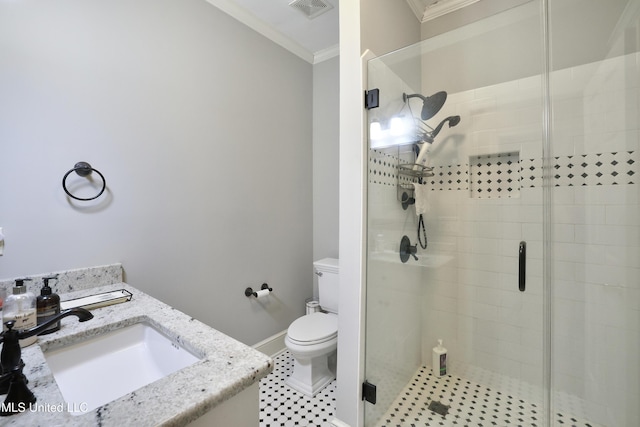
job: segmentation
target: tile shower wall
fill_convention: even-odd
[[[640,352],[640,222],[638,173],[640,78],[640,54],[634,54],[610,59],[571,70],[563,70],[552,75],[552,94],[554,99],[555,155],[560,157],[559,166],[572,156],[571,163],[578,166],[581,185],[560,186],[556,190],[554,217],[555,303],[554,371],[557,388],[583,398],[590,419],[609,426],[640,425],[640,366],[638,359]]]
[[[431,349],[439,338],[444,338],[454,370],[460,375],[472,375],[476,368],[489,370],[534,385],[541,386],[543,353],[542,256],[542,140],[541,79],[536,77],[450,95],[442,112],[431,121],[435,122],[454,113],[462,117],[459,127],[444,130],[431,148],[431,161],[435,174],[430,180],[429,211],[425,218],[430,247],[417,253],[425,267],[411,266],[412,259],[403,268],[420,271],[423,307],[422,332],[422,362],[430,364]],[[638,406],[630,403],[640,401],[638,355],[640,351],[640,304],[638,168],[638,101],[638,55],[630,55],[553,73],[553,169],[550,173],[554,191],[554,390],[578,401],[584,412],[576,415],[607,425],[639,425]],[[389,149],[372,151],[370,186],[396,204],[394,170],[380,161],[393,154]],[[518,191],[505,191],[505,180],[479,183],[477,172],[495,172],[499,154],[517,163],[517,174],[507,174],[520,183]],[[517,271],[518,242],[527,241],[527,292],[518,292]],[[391,232],[392,215],[402,216],[403,230],[414,242],[416,221],[410,210],[403,214],[397,206],[386,212],[387,226]],[[428,264],[428,258],[446,261]]]

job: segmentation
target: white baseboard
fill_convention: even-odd
[[[331,419],[331,425],[334,427],[351,427],[346,423],[341,421],[336,418],[335,417],[332,421]]]
[[[286,347],[284,341],[288,330],[285,330],[251,346],[255,349],[273,358],[277,356],[281,353],[286,350]]]

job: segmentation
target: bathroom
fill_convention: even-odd
[[[363,141],[361,54],[367,48],[380,55],[427,38],[411,11],[382,2],[341,5],[341,55],[313,65],[286,51],[204,2],[190,2],[188,7],[166,2],[113,3],[108,7],[98,2],[5,2],[0,7],[12,13],[0,13],[0,33],[11,55],[2,55],[2,160],[0,203],[5,246],[0,266],[0,278],[122,261],[126,281],[250,346],[280,332],[304,312],[305,300],[313,295],[313,260],[340,255],[342,283],[362,283],[363,269],[363,178],[357,163],[364,157],[360,146],[337,141]],[[363,286],[342,287],[340,311],[350,317],[340,324],[338,366],[346,366],[338,382],[337,417],[353,426],[364,422],[360,388],[364,379]],[[106,176],[109,190],[99,202],[84,204],[69,203],[60,189],[60,178],[78,161],[87,161]],[[244,287],[264,282],[275,287],[270,300],[252,301],[243,296]],[[630,393],[637,393],[638,373],[632,373]],[[29,26],[15,26],[23,12]],[[380,25],[397,19],[402,25]],[[637,288],[629,300],[638,302]]]
[[[249,346],[280,333],[305,312],[305,300],[314,297],[314,260],[338,256],[337,198],[338,176],[333,172],[338,162],[338,58],[336,54],[317,64],[293,54],[206,1],[28,1],[0,1],[2,150],[5,165],[0,173],[0,225],[4,239],[0,278],[6,279],[115,263],[122,263],[125,282]],[[69,199],[60,184],[65,174],[82,160],[104,175],[106,190],[92,202]],[[76,196],[89,199],[101,188],[102,180],[94,172],[91,185],[75,174],[67,176],[67,187]],[[272,295],[259,301],[245,296],[246,287],[260,288],[263,282],[273,287]]]

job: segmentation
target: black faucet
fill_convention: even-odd
[[[7,394],[4,404],[0,409],[0,416],[7,416],[22,412],[30,405],[36,403],[36,397],[27,387],[28,380],[23,373],[24,363],[21,358],[21,349],[19,340],[31,337],[39,334],[61,319],[71,315],[77,316],[80,322],[88,321],[94,317],[88,310],[81,308],[74,308],[63,311],[54,317],[36,327],[21,331],[13,330],[15,320],[4,322],[7,330],[0,334],[0,341],[3,345],[0,355],[0,365],[2,369],[0,376],[0,394]]]

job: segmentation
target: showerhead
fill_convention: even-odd
[[[421,111],[421,119],[426,121],[430,119],[436,115],[440,110],[446,101],[447,97],[447,93],[444,91],[440,91],[428,97],[426,97],[420,94],[410,94],[412,95],[403,94],[403,101],[406,101],[408,99],[416,97],[423,100],[423,107]]]

